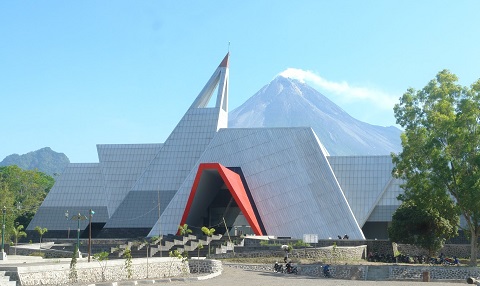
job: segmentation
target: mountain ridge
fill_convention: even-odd
[[[294,79],[279,75],[261,89],[241,105],[229,113],[229,128],[271,127],[311,127],[315,132],[330,155],[338,156],[371,155],[388,155],[392,152],[401,152],[400,130],[393,126],[384,127],[363,122],[351,116],[344,110],[322,94],[307,84]],[[55,152],[49,146],[23,155],[13,154],[6,157],[0,162],[0,166],[16,165],[25,170],[31,170],[36,169],[49,175],[60,174],[70,162],[66,154]]]
[[[312,127],[322,143],[331,155],[387,155],[393,152],[399,152],[401,148],[400,138],[401,130],[393,126],[386,127],[369,124],[356,119],[351,116],[336,104],[307,84],[300,81],[282,76],[277,76],[268,84],[263,87],[243,104],[229,113],[229,127],[292,127],[307,126]]]
[[[63,153],[55,152],[49,147],[45,147],[38,150],[26,153],[22,155],[14,154],[9,155],[0,162],[0,166],[5,166],[16,165],[22,169],[27,170],[33,170],[37,169],[39,171],[47,174],[51,176],[62,173],[65,168],[70,162],[67,156]]]

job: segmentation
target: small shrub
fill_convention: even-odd
[[[295,247],[310,247],[310,244],[306,243],[301,240],[297,240],[293,245]]]
[[[105,273],[107,265],[109,253],[105,251],[102,252],[93,254],[95,255],[92,257],[96,260],[97,260],[101,267],[102,281],[104,281],[106,280]]]
[[[36,256],[44,258],[45,257],[45,253],[41,252],[32,252],[32,253],[28,255],[30,256]]]

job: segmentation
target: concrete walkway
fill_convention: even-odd
[[[45,259],[41,257],[37,256],[10,255],[8,255],[6,260],[4,260],[0,261],[0,268],[3,266],[18,266],[33,265],[56,264],[64,262],[66,263],[70,263],[71,259],[72,258],[59,258]],[[78,258],[78,261],[87,261],[87,258]]]

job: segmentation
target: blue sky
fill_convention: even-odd
[[[96,144],[136,143],[159,143],[164,141],[205,84],[226,53],[230,42],[230,74],[229,109],[234,110],[280,73],[304,80],[335,102],[354,117],[372,124],[386,126],[395,124],[392,107],[407,88],[422,89],[441,69],[448,69],[458,76],[462,85],[470,85],[480,77],[480,1],[266,1],[0,1],[0,119],[2,126],[0,140],[0,160],[13,153],[22,154],[48,146],[67,155],[72,162],[97,162]]]

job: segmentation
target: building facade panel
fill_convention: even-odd
[[[276,128],[272,129],[264,128],[252,133],[248,130],[236,129],[221,129],[217,135],[201,157],[199,162],[210,162],[214,160],[227,167],[240,167],[244,175],[255,202],[262,206],[258,211],[268,234],[273,235],[302,237],[304,230],[317,231],[320,237],[331,237],[347,231],[352,238],[363,239],[363,235],[324,155],[320,147],[310,142],[317,142],[313,132],[310,128]],[[161,219],[162,225],[167,224],[171,227],[163,229],[168,232],[174,231],[178,227],[179,221],[172,213],[185,209],[186,197],[192,187],[192,179],[196,173],[198,166],[190,173],[188,178],[168,207]],[[221,159],[219,154],[226,143],[224,136],[235,143],[229,148],[230,152],[224,153]],[[241,152],[246,152],[249,160],[240,166],[236,159]],[[286,156],[287,153],[292,155],[292,160],[279,165],[280,157]],[[322,176],[316,178],[309,176],[309,169],[316,169]],[[250,144],[236,144],[243,140],[247,140]],[[317,160],[305,160],[314,156]],[[176,221],[167,221],[166,216]],[[286,174],[283,179],[279,174]]]

